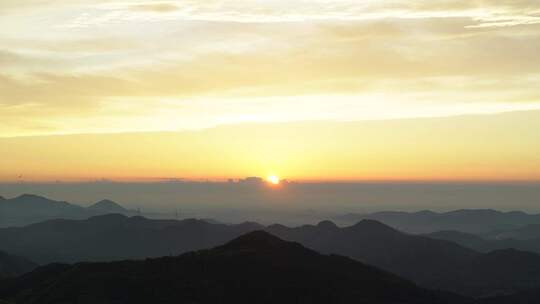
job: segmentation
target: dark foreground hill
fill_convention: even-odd
[[[482,299],[477,302],[480,304],[536,304],[540,303],[540,287],[535,289],[527,290],[513,294],[494,297]]]
[[[126,209],[116,203],[109,200],[103,200],[87,208],[63,201],[56,201],[40,196],[28,194],[25,194],[9,199],[0,199],[0,227],[11,227],[22,226],[53,219],[85,219],[93,216],[113,213],[130,214],[132,215],[136,213]]]
[[[25,258],[8,254],[4,252],[0,251],[0,278],[4,278],[9,277],[18,276],[28,272],[36,268],[38,265]]]
[[[39,269],[18,279],[10,281],[0,287],[0,297],[19,304],[32,303],[54,304],[73,303],[162,303],[325,303],[363,303],[367,304],[388,303],[434,304],[441,303],[467,303],[465,299],[449,294],[421,289],[411,282],[345,257],[321,255],[298,244],[281,240],[265,232],[257,231],[240,237],[224,245],[213,249],[187,253],[177,257],[168,257],[138,261],[125,261],[106,263],[82,263],[71,266],[54,264]]]
[[[309,248],[325,253],[334,253],[351,257],[357,260],[376,266],[412,280],[424,287],[454,291],[466,295],[478,297],[510,293],[540,285],[540,255],[511,249],[480,253],[448,241],[432,239],[427,237],[406,234],[373,220],[363,220],[355,225],[341,229],[330,222],[323,222],[315,226],[309,225],[293,228],[277,225],[270,226],[267,230],[273,234],[284,239],[298,242]]]
[[[106,215],[83,220],[54,220],[19,228],[0,229],[0,250],[28,257],[40,263],[60,262],[105,261],[176,255],[189,251],[214,247],[251,231],[264,229],[280,238],[301,243],[307,247],[326,254],[340,254],[383,269],[409,279],[424,287],[454,291],[469,296],[488,296],[517,291],[540,286],[540,255],[513,250],[501,250],[488,253],[481,253],[458,245],[452,242],[403,233],[376,221],[366,220],[349,227],[340,228],[328,221],[315,225],[309,225],[293,228],[277,225],[266,227],[253,223],[235,225],[213,224],[200,220],[152,220],[141,217],[128,217],[120,215]]]

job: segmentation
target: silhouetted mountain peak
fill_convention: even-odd
[[[319,222],[317,225],[317,227],[324,229],[338,229],[338,226],[334,223],[333,222],[328,220],[326,220]]]
[[[265,228],[264,226],[256,222],[246,221],[247,222],[240,223],[238,226],[242,228],[256,230],[261,230]]]
[[[238,237],[238,238],[232,240],[225,245],[252,244],[268,244],[272,245],[273,244],[284,243],[286,242],[277,237],[265,231],[261,230],[250,232]]]
[[[105,199],[98,202],[91,206],[118,206],[118,204],[113,201],[108,199]]]
[[[492,209],[460,209],[446,212],[435,212],[426,210],[417,212],[400,212],[388,211],[365,214],[347,214],[336,218],[342,223],[346,223],[353,224],[363,219],[371,219],[380,221],[402,231],[415,234],[423,233],[430,233],[443,230],[456,230],[469,233],[478,234],[484,234],[516,228],[528,224],[540,223],[540,214],[530,214],[519,211],[515,211],[505,212]]]
[[[264,231],[255,231],[241,236],[222,246],[188,253],[175,257],[166,257],[134,261],[121,261],[105,263],[81,263],[74,265],[48,265],[12,282],[8,288],[0,288],[0,298],[12,299],[19,303],[155,303],[287,303],[371,303],[383,304],[398,303],[433,304],[466,303],[464,298],[445,293],[434,292],[419,288],[407,280],[345,257],[321,255],[296,243],[284,241]]]
[[[275,223],[277,224],[272,224],[267,227],[267,229],[272,230],[277,230],[288,229],[288,227],[282,224],[279,224]]]
[[[298,243],[285,241],[263,230],[257,230],[243,235],[227,243],[219,248],[228,252],[242,251],[243,252],[251,252],[278,251],[286,252],[285,248],[296,249],[303,248],[306,252],[311,250],[306,249]]]
[[[2,213],[3,219],[0,223],[0,227],[20,226],[37,223],[51,219],[60,218],[86,218],[89,214],[86,209],[78,205],[72,204],[65,201],[59,201],[50,199],[42,196],[31,194],[22,194],[22,195],[2,201],[3,208]]]
[[[88,207],[88,209],[92,210],[107,211],[107,212],[122,213],[127,212],[127,210],[117,203],[113,201],[106,199],[98,202]]]
[[[376,220],[365,219],[360,221],[356,224],[350,227],[352,229],[357,230],[361,230],[365,232],[372,233],[396,233],[401,234],[401,232]]]
[[[12,199],[8,199],[7,202],[12,203],[12,206],[19,206],[27,208],[70,208],[70,209],[75,208],[83,210],[83,208],[79,206],[73,205],[69,203],[64,201],[60,201],[52,200],[48,198],[42,196],[31,194],[23,194]],[[29,211],[28,209],[24,211]],[[47,209],[40,209],[45,210]],[[35,210],[30,211],[36,211]]]
[[[51,200],[45,197],[32,194],[23,194],[14,198],[13,200],[17,201],[34,202],[51,202]]]
[[[482,215],[491,215],[502,214],[502,212],[492,209],[460,209],[444,213],[447,215],[454,215],[458,214],[463,215],[477,215],[475,216]]]

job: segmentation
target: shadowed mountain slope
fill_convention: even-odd
[[[450,294],[431,291],[419,288],[409,281],[345,257],[321,255],[298,244],[281,240],[265,232],[257,231],[240,237],[224,245],[213,249],[187,253],[177,257],[168,257],[138,261],[124,261],[108,263],[82,263],[71,266],[51,265],[0,286],[0,298],[9,299],[21,304],[32,303],[54,304],[71,303],[261,303],[388,303],[434,304],[441,303],[467,303],[465,299]]]
[[[343,228],[330,226],[327,221],[315,226],[309,225],[293,228],[277,225],[269,226],[267,230],[273,234],[284,239],[299,242],[308,247],[324,253],[334,253],[348,256],[422,282],[436,280],[445,273],[479,254],[472,250],[447,241],[436,240],[425,237],[406,234],[374,220],[364,220],[352,226]]]
[[[540,303],[540,288],[533,289],[527,290],[513,294],[493,297],[482,299],[477,302],[480,304],[536,304]]]
[[[119,214],[93,217],[87,220],[54,220],[19,228],[0,228],[0,250],[28,257],[40,263],[59,262],[104,261],[176,255],[184,252],[217,246],[248,232],[263,229],[283,239],[298,242],[307,247],[322,253],[343,255],[410,279],[420,285],[428,288],[449,290],[471,296],[487,296],[518,291],[540,285],[540,255],[514,250],[503,250],[486,253],[480,253],[451,242],[403,233],[379,222],[366,219],[352,226],[341,228],[329,221],[293,228],[280,225],[273,225],[266,228],[256,223],[247,223],[235,225],[212,224],[202,220],[152,220],[141,217],[128,217]]]
[[[425,236],[436,239],[451,241],[480,252],[487,252],[495,250],[514,248],[520,250],[540,253],[540,238],[522,239],[505,238],[503,239],[490,239],[472,234],[456,231],[441,231],[432,233],[425,234]]]
[[[530,224],[524,226],[513,229],[492,231],[492,232],[486,234],[485,237],[492,239],[498,240],[507,239],[528,240],[535,239],[540,239],[540,224]]]
[[[381,268],[413,280],[419,284],[429,288],[449,290],[471,296],[486,296],[503,293],[509,293],[540,285],[540,255],[516,250],[501,250],[483,254],[448,241],[432,239],[427,237],[406,234],[373,220],[364,220],[353,226],[340,228],[325,222],[315,226],[309,225],[293,228],[277,225],[269,226],[267,230],[281,238],[301,243],[307,247],[325,253],[334,253],[351,257],[355,259]]]
[[[153,220],[140,217],[128,217],[118,214],[111,214],[93,217],[86,220],[52,220],[19,228],[8,228],[0,229],[0,249],[26,256],[39,263],[94,261],[103,261],[127,259],[135,259],[179,254],[188,251],[212,247],[223,243],[250,231],[261,229],[260,225],[253,223],[234,225],[212,224],[202,220],[189,219],[180,221],[172,220]]]
[[[474,234],[451,230],[447,230],[424,234],[424,236],[436,239],[450,241],[461,245],[468,248],[481,252],[486,252],[498,249],[503,249],[509,247],[497,247],[495,243],[480,236]]]
[[[25,258],[8,254],[4,252],[0,251],[0,278],[12,277],[21,275],[34,269],[38,266],[38,265]]]

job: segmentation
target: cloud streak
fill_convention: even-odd
[[[10,0],[0,3],[0,62],[2,66],[0,73],[0,136],[131,131],[149,131],[206,128],[221,124],[248,121],[356,120],[422,117],[537,109],[540,104],[540,60],[537,54],[540,46],[539,4],[535,1],[322,1],[132,1],[122,2],[100,1],[29,1],[20,6]]]
[[[306,1],[302,0],[290,1],[277,0],[269,1],[256,1],[236,0],[232,1],[212,0],[202,1],[186,0],[154,3],[142,1],[105,3],[98,6],[100,13],[95,16],[87,16],[82,23],[80,19],[72,26],[85,26],[96,25],[120,20],[131,21],[135,20],[140,21],[187,20],[218,22],[263,23],[288,22],[331,21],[358,21],[392,19],[470,18],[474,23],[469,27],[494,27],[536,24],[540,22],[540,5],[534,1],[463,1],[459,0],[449,1],[427,1],[423,0],[409,1],[384,1],[318,0]],[[167,13],[157,15],[147,13]]]

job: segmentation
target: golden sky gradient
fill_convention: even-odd
[[[275,174],[282,177],[313,180],[374,179],[539,180],[540,81],[540,2],[531,0],[459,0],[423,1],[289,0],[247,1],[189,0],[185,1],[1,0],[0,9],[0,180],[14,181],[21,175],[30,180],[64,180],[158,178],[215,178]]]

